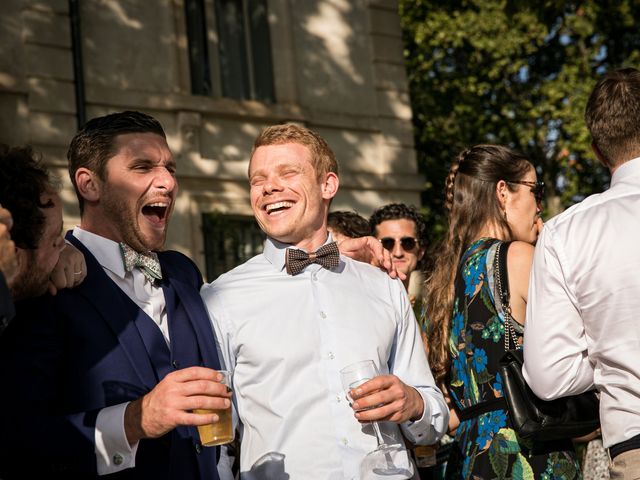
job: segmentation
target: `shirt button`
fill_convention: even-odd
[[[340,395],[336,395],[336,401],[339,403],[341,403],[341,397]]]
[[[113,455],[113,461],[114,465],[118,466],[122,464],[124,459],[122,455],[118,453],[117,453]]]
[[[174,369],[178,369],[179,367],[178,361],[174,360],[172,361],[172,365]]]
[[[311,276],[312,280],[316,281],[317,279],[317,275],[314,271]]]
[[[342,442],[344,445],[348,445],[348,441],[347,438],[342,438]]]
[[[196,443],[195,445],[195,449],[198,455],[199,454],[200,454],[202,450],[202,445],[200,443]]]
[[[335,356],[333,352],[329,352],[328,354],[328,358],[332,360],[336,357]]]
[[[323,319],[325,319],[327,316],[325,312],[321,311],[320,313],[320,317]]]

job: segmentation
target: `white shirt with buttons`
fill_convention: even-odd
[[[288,474],[289,478],[326,479],[357,478],[359,465],[364,456],[378,445],[371,426],[357,422],[347,400],[341,382],[340,369],[356,361],[372,359],[383,374],[393,373],[420,393],[424,401],[424,416],[417,421],[398,425],[387,421],[380,424],[385,439],[393,444],[402,442],[400,427],[408,439],[419,444],[433,444],[445,431],[448,420],[448,410],[441,393],[435,386],[421,342],[417,324],[403,284],[374,267],[342,257],[338,269],[331,272],[314,263],[292,278],[284,269],[284,253],[287,245],[268,239],[263,253],[202,288],[202,294],[211,316],[225,362],[234,369],[233,385],[234,397],[242,424],[241,469],[243,480]]]

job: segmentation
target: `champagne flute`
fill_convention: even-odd
[[[402,444],[386,444],[377,421],[371,421],[377,442],[377,447],[366,455],[360,466],[360,479],[369,479],[384,478],[388,480],[395,479],[404,479],[411,478],[414,473],[412,464],[407,451]],[[365,360],[348,365],[340,371],[342,383],[348,398],[353,401],[350,391],[379,375],[378,369],[372,360]]]

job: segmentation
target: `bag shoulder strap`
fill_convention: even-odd
[[[494,280],[504,315],[504,350],[507,351],[510,349],[510,343],[513,341],[514,349],[518,349],[517,336],[513,324],[514,321],[511,316],[510,295],[508,279],[507,258],[507,253],[511,242],[501,242],[497,245],[494,263]]]
[[[498,245],[497,245],[495,258],[497,264],[494,271],[498,273],[496,277],[496,285],[500,298],[501,303],[505,311],[510,308],[510,296],[507,263],[507,254],[511,242],[506,242],[500,241]]]

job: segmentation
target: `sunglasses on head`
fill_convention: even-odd
[[[402,249],[406,251],[412,251],[417,245],[417,240],[412,237],[402,237],[399,241]],[[386,250],[391,251],[395,248],[396,239],[389,237],[385,237],[379,240],[382,245]]]
[[[542,203],[544,198],[544,194],[545,186],[543,181],[538,181],[534,182],[530,181],[516,181],[506,180],[507,183],[521,184],[529,187],[534,196],[537,203]]]

